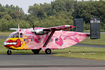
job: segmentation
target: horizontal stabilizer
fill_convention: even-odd
[[[14,30],[18,31],[18,28],[11,28],[8,30]]]

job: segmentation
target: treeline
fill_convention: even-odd
[[[16,7],[12,5],[8,6],[10,5],[3,6],[1,3],[0,6],[0,31],[7,31],[10,29],[8,28],[13,28],[17,27],[17,26],[19,23],[22,28],[26,28],[30,27],[29,23],[26,18],[28,17],[25,15],[23,10],[21,9],[23,8],[19,8],[17,5]]]
[[[105,10],[105,2],[103,1],[85,1],[81,0],[83,1],[66,0],[54,0],[56,1],[52,1],[49,5],[48,3],[40,4],[36,4],[36,2],[33,6],[29,6],[28,13],[30,14],[25,14],[21,7],[11,5],[9,6],[10,5],[2,6],[4,5],[0,4],[0,31],[8,31],[10,27],[11,28],[17,27],[18,24],[20,24],[20,27],[23,28],[28,28],[32,27],[33,23],[35,26],[36,27],[50,27],[62,25],[73,25],[73,19],[76,18],[83,18],[84,20],[84,28],[85,30],[89,30],[90,26],[90,18],[93,17],[100,17],[101,21],[101,30],[104,31],[105,23],[104,25],[105,18],[104,20],[105,12],[104,14]]]
[[[91,1],[86,3],[86,1],[84,4],[84,2],[78,5],[77,5],[76,9],[72,14],[73,17],[76,18],[83,18],[84,19],[85,27],[83,28],[88,29],[90,28],[86,26],[89,26],[91,16],[92,17],[100,17],[101,25],[101,31],[104,31],[105,29],[105,1],[101,1],[103,0],[99,1]]]

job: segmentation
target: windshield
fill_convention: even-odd
[[[18,32],[14,34],[12,33],[10,34],[8,38],[19,38],[19,32]]]
[[[13,34],[10,34],[8,38],[13,38]]]

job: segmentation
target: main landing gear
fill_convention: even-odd
[[[11,55],[12,53],[12,51],[8,49],[7,52],[8,55]]]
[[[39,54],[39,51],[42,49],[34,49],[31,51],[35,54]]]
[[[45,50],[46,55],[47,54],[51,54],[51,48],[50,50],[49,48]]]
[[[34,49],[31,51],[35,54],[39,54],[39,51],[42,49]],[[45,51],[46,54],[51,54],[51,49],[47,48]]]

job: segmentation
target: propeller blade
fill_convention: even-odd
[[[34,23],[33,25],[33,31],[34,29]]]
[[[20,28],[18,23],[18,31],[20,31]]]

